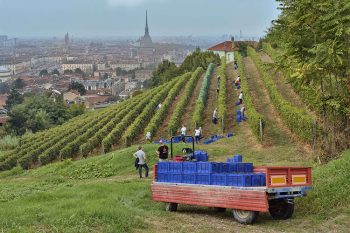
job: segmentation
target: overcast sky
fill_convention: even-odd
[[[256,36],[262,36],[272,20],[278,16],[277,3],[273,0],[0,0],[0,34],[6,34],[12,37],[42,37],[62,36],[67,32],[76,37],[104,37],[139,36],[144,33],[145,19],[145,12],[147,8],[149,15],[150,36],[174,36],[178,35],[209,36],[220,36],[224,34],[238,35],[241,28],[243,35]]]

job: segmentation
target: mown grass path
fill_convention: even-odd
[[[225,132],[234,132],[235,125],[236,119],[236,108],[235,103],[238,99],[238,95],[239,91],[235,88],[234,83],[235,79],[237,78],[238,74],[234,69],[233,67],[233,63],[229,63],[228,62],[226,71],[227,77],[227,92],[226,96],[227,106],[227,116],[225,122]]]
[[[220,74],[221,67],[216,67],[212,75],[210,86],[208,93],[208,98],[207,105],[206,105],[204,113],[202,131],[203,129],[203,135],[205,138],[215,134],[221,134],[221,127],[220,129],[221,124],[220,123],[221,119],[217,120],[220,121],[216,125],[212,122],[212,118],[214,110],[214,109],[218,107],[218,95],[216,91],[217,89],[217,82],[218,78],[217,78]]]

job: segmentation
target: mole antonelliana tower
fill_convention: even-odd
[[[153,45],[153,43],[149,33],[148,20],[147,9],[146,12],[146,21],[145,32],[144,36],[140,39],[140,46],[143,47],[152,47]]]

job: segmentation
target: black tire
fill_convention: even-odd
[[[294,210],[294,202],[288,202],[288,200],[286,199],[278,199],[274,200],[270,200],[269,203],[269,210],[270,214],[274,219],[283,220],[291,218],[293,214]]]
[[[226,212],[226,208],[216,207],[215,206],[215,210],[218,212],[223,213],[221,212]]]
[[[242,224],[252,224],[257,220],[259,213],[260,212],[255,211],[241,210],[233,209],[233,215],[236,221]]]
[[[178,204],[176,203],[166,203],[165,208],[166,211],[172,212],[176,212],[177,210]]]

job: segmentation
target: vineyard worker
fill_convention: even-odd
[[[213,119],[212,120],[214,124],[217,124],[218,120],[218,116],[217,109],[216,107],[213,113]]]
[[[220,81],[221,77],[219,75],[217,78],[217,89],[219,89],[220,85]]]
[[[195,129],[195,140],[196,144],[198,144],[200,140],[201,133],[200,128],[196,128],[198,129]]]
[[[238,66],[237,61],[234,61],[234,70],[237,70],[238,68]]]
[[[240,80],[241,82],[240,77],[241,76],[238,76],[235,81],[236,82],[234,82],[237,89],[238,89],[238,85],[240,85]]]
[[[146,140],[150,142],[151,140],[151,133],[149,130],[146,134]]]
[[[185,138],[187,129],[185,125],[183,125],[181,129],[181,133],[182,141],[185,142]]]
[[[243,91],[241,91],[241,93],[239,95],[239,101],[241,105],[243,102]]]
[[[245,120],[245,108],[243,105],[240,110],[241,114],[242,120]]]
[[[166,161],[168,158],[168,146],[164,145],[163,141],[161,139],[160,142],[160,146],[156,152],[159,159],[159,162]]]
[[[146,179],[148,177],[149,169],[146,163],[146,156],[143,150],[143,148],[144,147],[140,146],[139,145],[138,150],[133,156],[140,161],[138,163],[139,166],[138,171],[139,169],[139,174],[140,178],[144,178],[142,176],[142,168],[145,168],[145,175]]]

